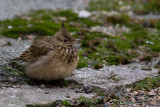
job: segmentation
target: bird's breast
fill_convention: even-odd
[[[78,57],[78,50],[75,48],[69,48],[59,47],[57,50],[57,55],[60,60],[61,61],[62,61],[67,64],[67,63],[71,63],[77,61]]]
[[[69,76],[76,68],[78,63],[78,51],[74,49],[68,49],[62,48],[60,49],[51,51],[45,56],[41,57],[41,59],[40,59],[33,64],[31,64],[28,66],[26,70],[27,74],[28,75],[34,78],[37,78],[47,80],[53,80],[65,78]]]

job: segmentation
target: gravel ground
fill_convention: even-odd
[[[105,97],[107,98],[104,98],[104,107],[113,107],[113,105],[115,106],[116,104],[116,107],[160,107],[160,86],[159,88],[153,89],[149,92],[144,91],[140,90],[136,91],[130,91],[130,89],[127,89],[127,92],[126,92],[118,98],[112,98],[114,99],[109,98]]]
[[[90,0],[0,0],[0,20],[2,20],[6,19],[11,18],[15,15],[19,15],[25,12],[27,12],[31,10],[46,9],[55,9],[62,8],[67,9],[65,8],[79,9],[83,9],[88,5],[88,1]]]
[[[101,69],[100,70],[96,70],[89,68],[84,68],[77,70],[74,72],[74,76],[67,78],[73,80],[74,80],[83,84],[87,84],[91,86],[98,87],[105,90],[105,91],[108,95],[112,95],[110,94],[120,91],[121,89],[124,90],[125,88],[124,86],[128,84],[132,84],[137,81],[143,80],[144,78],[149,77],[156,76],[158,73],[158,69],[153,68],[151,67],[152,70],[142,70],[142,66],[148,66],[141,63],[131,63],[133,64],[118,66],[105,66]]]
[[[11,59],[13,59],[19,56],[25,49],[29,47],[33,40],[34,39],[30,40],[23,40],[17,39],[19,40],[8,38],[6,38],[2,36],[0,36],[0,66],[7,64],[10,60]],[[11,45],[10,47],[8,44],[8,43]]]
[[[38,87],[26,85],[22,85],[15,88],[0,88],[0,107],[25,107],[26,104],[44,104],[48,103],[53,102],[56,100],[69,100],[79,98],[80,96],[84,96],[90,98],[94,96],[95,94],[76,93],[75,94],[75,90],[67,88],[53,87],[55,88],[48,88],[42,89]]]

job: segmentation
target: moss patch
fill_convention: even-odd
[[[93,102],[89,99],[83,96],[81,96],[78,100],[80,101],[82,105],[86,105],[91,106],[93,105]]]
[[[145,78],[145,79],[134,84],[133,85],[133,90],[141,90],[150,91],[152,89],[160,86],[160,75],[159,75],[156,77],[151,78],[149,77]]]
[[[79,54],[79,60],[77,68],[89,67],[88,66],[88,58],[83,56],[82,55],[83,51],[80,51]]]
[[[64,101],[62,101],[62,105],[69,106],[70,106],[70,102],[66,100]]]
[[[160,12],[160,4],[158,0],[148,0],[144,1],[140,0],[139,1],[129,0],[125,1],[127,0],[121,0],[121,2],[118,0],[113,0],[115,1],[109,0],[95,0],[91,2],[90,3],[90,7],[89,5],[88,10],[93,11],[103,11],[101,10],[106,11],[111,11],[111,10],[122,12],[120,11],[124,12],[122,11],[126,12],[127,11],[132,11],[137,14],[148,14],[150,12],[156,13]],[[130,6],[128,9],[127,6]],[[127,8],[124,8],[125,7]]]

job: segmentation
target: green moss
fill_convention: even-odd
[[[64,11],[60,11],[55,14],[56,15],[57,15],[61,17],[66,17],[68,19],[66,20],[72,21],[70,20],[75,21],[77,21],[79,19],[78,14],[74,12],[71,10],[62,10]]]
[[[152,89],[160,86],[160,75],[159,75],[156,77],[151,78],[149,77],[145,78],[145,79],[134,84],[133,85],[133,90],[141,90],[150,91]]]
[[[94,63],[93,66],[93,68],[99,70],[97,69],[103,68],[103,64],[99,63]]]
[[[144,59],[144,61],[152,61],[153,57],[151,56],[146,56]]]
[[[9,77],[14,78],[12,82],[12,84],[28,84],[32,82],[33,83],[32,79],[29,78],[25,73],[25,67],[24,66],[19,64],[20,63],[15,62],[11,62],[7,65],[2,66],[1,70],[2,68],[4,72],[4,75],[2,77],[6,78],[7,80],[8,78],[5,77]]]
[[[118,82],[123,79],[119,77],[114,77],[111,79],[117,82]]]
[[[92,19],[83,18],[79,18],[79,22],[84,24],[88,27],[97,26],[97,25],[101,25],[101,23],[94,21],[90,20]]]
[[[113,93],[110,97],[110,98],[115,99],[120,99],[118,95],[114,94]]]
[[[107,57],[106,61],[107,61],[109,65],[118,65],[120,62],[120,57],[118,56],[110,56],[108,57]]]
[[[158,0],[151,0],[153,1],[149,1],[145,3],[144,3],[140,1],[139,0],[139,4],[137,3],[134,7],[134,12],[140,14],[148,14],[150,12],[156,12],[154,13],[159,12],[160,12],[160,6],[159,8],[160,5]]]
[[[25,67],[24,66],[19,64],[16,62],[12,62],[8,64],[11,66],[11,67],[20,71],[23,72],[25,71]]]
[[[129,5],[132,7],[124,10],[123,11],[131,11],[131,10],[138,14],[149,14],[147,13],[151,12],[155,13],[160,12],[160,4],[158,0],[145,1],[145,2],[140,0],[138,1],[131,0],[125,1],[127,0],[121,0],[122,4],[120,4],[119,0],[94,0],[95,1],[91,1],[89,5],[88,10],[93,11],[103,11],[101,10],[106,11],[122,11],[122,8],[123,6],[127,6]]]
[[[61,21],[57,19],[60,17],[66,17],[66,23],[73,22],[78,22],[79,27],[88,26],[86,27],[95,26],[99,24],[100,23],[91,20],[87,18],[79,18],[77,13],[76,13],[71,10],[61,10],[57,11],[47,10],[40,10],[38,11],[34,11],[30,13],[24,15],[25,17],[23,18],[20,17],[16,18],[16,17],[12,19],[8,19],[3,21],[0,21],[0,29],[1,29],[0,33],[5,36],[13,38],[17,38],[20,36],[28,35],[29,34],[33,34],[43,36],[50,36],[54,34],[60,29],[60,25]],[[74,27],[67,24],[66,26],[69,32],[78,32],[79,30],[79,28]],[[25,19],[24,18],[26,17],[30,17]],[[55,24],[55,22],[54,20],[57,20]],[[75,37],[76,37],[76,35],[72,35]],[[58,20],[58,24],[57,23]]]
[[[16,76],[26,76],[24,72],[20,71],[17,69],[13,68],[9,66],[3,66],[3,69],[9,71],[11,75]]]
[[[116,24],[127,24],[131,22],[131,18],[126,14],[118,14],[120,15],[106,16],[105,21],[106,23],[110,23],[115,25]]]
[[[61,82],[63,86],[69,86],[70,84],[70,82],[66,80],[62,79],[59,81]]]
[[[88,67],[88,59],[86,57],[82,56],[82,55],[84,51],[80,51],[79,54],[79,61],[77,67],[78,68]]]
[[[66,100],[64,101],[62,101],[62,105],[69,106],[70,106],[70,102]]]
[[[106,94],[103,90],[102,92],[102,89],[98,88],[93,88],[93,92],[97,93],[98,96],[106,96]]]
[[[47,35],[51,36],[52,35],[60,29],[61,28],[54,23],[55,22],[49,22],[46,21],[42,22],[33,22],[32,24],[28,24],[31,26],[26,25],[12,26],[14,27],[9,29],[7,28],[2,30],[2,35],[4,35],[8,37],[16,38],[20,36],[23,36],[29,34],[43,35],[43,36]],[[30,21],[29,23],[31,23]]]
[[[160,20],[155,24],[157,25],[155,25],[157,29],[160,29]]]
[[[159,51],[159,48],[158,48],[160,45],[156,45],[159,44],[159,38],[158,34],[154,35],[151,35],[149,31],[141,26],[140,25],[132,24],[128,24],[127,26],[131,29],[130,33],[123,33],[118,37],[110,37],[101,33],[90,33],[90,34],[85,32],[84,35],[86,36],[82,37],[85,39],[82,42],[82,47],[84,47],[86,49],[84,53],[84,56],[87,56],[87,58],[92,60],[91,64],[93,68],[99,69],[102,64],[114,65],[123,64],[127,64],[132,62],[134,60],[131,60],[139,55],[136,52],[131,54],[128,53],[128,50],[132,50],[134,51],[140,47],[138,46],[151,47],[149,48],[153,51]],[[154,43],[155,44],[146,44],[146,41],[150,41]],[[103,37],[104,39],[106,36],[108,40],[107,41],[103,41]],[[148,51],[147,47],[143,49],[146,51]],[[100,64],[98,64],[94,62],[98,62]],[[125,39],[122,39],[123,38]]]
[[[94,0],[96,1],[92,1],[89,3],[90,7],[89,5],[88,10],[93,11],[97,11],[95,10],[99,11],[106,10],[108,11],[111,10],[115,10],[116,8],[117,5],[118,7],[118,2],[113,1],[109,1],[103,0],[104,1],[100,0]]]
[[[19,27],[26,26],[28,23],[26,19],[18,18],[12,18],[14,19],[9,19],[2,21],[0,21],[1,28],[2,26],[7,28],[9,26],[15,27]]]
[[[160,44],[158,43],[159,44],[151,45],[150,46],[151,50],[156,52],[160,52]]]
[[[88,105],[89,107],[93,105],[93,102],[89,99],[83,96],[79,96],[81,97],[77,99],[82,103],[80,104]]]

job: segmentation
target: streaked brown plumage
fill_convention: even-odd
[[[26,61],[27,62],[28,62],[26,66],[26,74],[34,78],[36,78],[46,80],[52,80],[61,79],[69,76],[76,68],[78,61],[78,51],[74,46],[75,41],[76,43],[76,39],[75,39],[69,34],[65,28],[64,24],[62,22],[62,26],[59,32],[58,32],[53,36],[47,36],[41,37],[35,40],[31,46],[23,53],[17,59]]]

